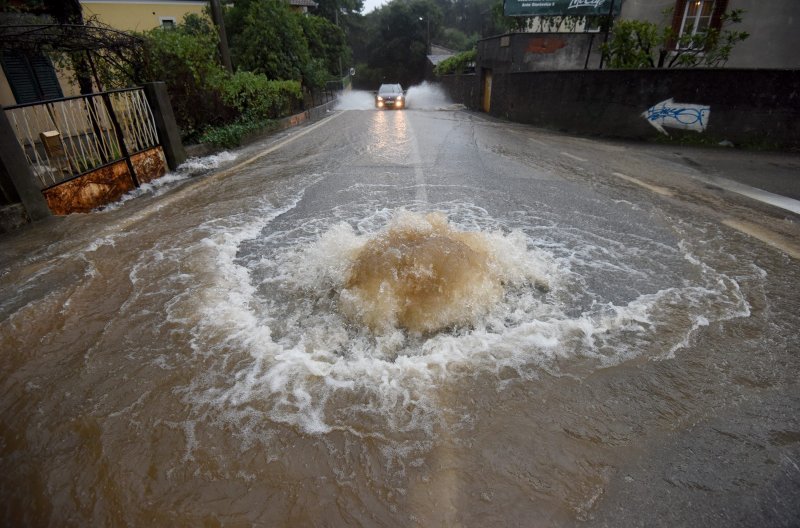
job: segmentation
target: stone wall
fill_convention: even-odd
[[[550,70],[572,70],[599,67],[601,58],[600,49],[604,35],[597,33],[513,33],[480,40],[477,46],[477,68],[491,69],[496,73],[503,73]]]
[[[493,72],[490,114],[513,121],[579,134],[638,139],[656,138],[660,133],[642,114],[650,108],[672,98],[674,105],[704,105],[709,107],[703,133],[666,128],[670,135],[701,135],[710,142],[727,141],[741,145],[800,151],[800,70],[683,69],[679,70],[588,70],[505,73]],[[454,101],[476,110],[480,109],[481,82],[482,74],[480,69],[476,75],[450,76],[442,80],[442,85]]]
[[[479,75],[472,73],[473,74],[455,75],[447,75],[440,78],[440,83],[452,101],[465,105],[469,109],[476,110],[480,110],[480,96],[481,92],[480,79]]]

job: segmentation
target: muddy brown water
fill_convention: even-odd
[[[486,182],[485,195],[445,165],[403,166],[410,159],[427,160],[427,140],[368,143],[356,123],[419,134],[428,115],[345,112],[334,119],[347,138],[338,140],[328,124],[248,165],[173,183],[105,211],[53,221],[0,240],[7,252],[0,277],[0,347],[2,351],[0,469],[5,526],[542,526],[686,523],[711,510],[710,525],[786,524],[797,518],[798,476],[798,270],[795,260],[705,219],[679,217],[673,205],[646,205],[547,179],[529,196]],[[487,288],[438,297],[428,316],[403,323],[419,292],[398,294],[405,273],[443,287],[433,275],[452,270],[458,280],[486,271]],[[428,242],[391,246],[391,228],[479,237],[465,271],[446,259],[466,249],[455,242]],[[488,143],[498,133],[450,112],[439,112],[435,137],[452,142],[464,130]],[[460,147],[488,163],[509,153]],[[322,148],[351,156],[343,166],[315,154]],[[571,211],[546,201],[562,184]],[[391,268],[405,257],[414,273]],[[432,243],[440,253],[440,266],[425,248]],[[370,286],[357,286],[358,266]],[[452,316],[429,322],[452,307]]]

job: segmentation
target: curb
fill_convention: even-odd
[[[321,105],[316,106],[308,110],[280,119],[275,122],[275,126],[264,132],[258,132],[245,136],[237,149],[246,145],[266,138],[280,131],[295,127],[307,122],[314,121],[322,117],[338,103],[338,97]],[[228,149],[221,148],[206,144],[195,144],[185,146],[187,158],[208,156]]]

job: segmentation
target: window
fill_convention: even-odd
[[[171,29],[175,28],[176,24],[176,20],[175,17],[159,17],[160,22],[162,30],[163,29]]]
[[[679,36],[688,35],[694,35],[706,31],[710,25],[711,17],[715,1],[713,0],[691,0],[685,5],[681,28],[679,32]]]
[[[721,24],[721,17],[727,6],[727,0],[677,0],[673,28],[677,36],[676,49],[693,49],[695,45],[691,37],[705,32],[710,28],[719,29]]]

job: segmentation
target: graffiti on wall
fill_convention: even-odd
[[[557,37],[533,37],[528,42],[525,52],[527,54],[551,54],[567,46],[567,43],[566,39]]]
[[[571,0],[567,8],[568,9],[572,9],[584,7],[590,7],[596,9],[603,4],[605,0]]]
[[[646,110],[642,115],[648,122],[660,132],[666,135],[669,135],[665,128],[666,127],[703,132],[707,127],[710,116],[710,106],[680,103],[677,103],[671,98],[655,105]]]

